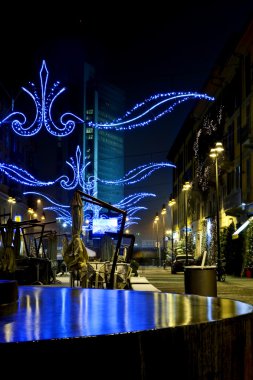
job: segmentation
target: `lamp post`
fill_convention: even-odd
[[[166,247],[165,244],[165,216],[167,212],[166,207],[166,206],[167,205],[163,204],[161,213],[162,217],[163,227],[163,254],[165,254]]]
[[[90,221],[87,217],[85,220],[85,227],[84,232],[86,246],[89,242],[89,229]]]
[[[17,203],[16,202],[16,199],[12,197],[9,197],[8,199],[8,203],[10,203],[10,218],[12,219],[13,204]]]
[[[159,243],[159,236],[158,232],[159,228],[158,230],[159,216],[157,211],[156,213],[156,217],[155,215],[154,223],[156,226],[156,243],[158,258],[158,266],[162,265],[161,264],[160,250]]]
[[[173,231],[174,227],[173,212],[173,207],[176,203],[175,199],[172,198],[168,203],[169,208],[170,206],[171,214],[171,256],[172,256],[171,260],[173,261],[174,253],[174,248]]]
[[[28,211],[29,217],[30,221],[32,218],[33,213],[34,215],[34,210],[32,208],[28,208],[27,213]]]
[[[224,149],[221,142],[217,142],[214,149],[213,147],[210,152],[209,156],[215,160],[215,167],[216,187],[216,224],[217,244],[217,269],[218,273],[217,278],[218,276],[218,281],[221,281],[221,261],[220,240],[220,226],[219,213],[220,209],[219,202],[219,191],[218,170],[218,157],[220,153],[224,151]]]
[[[188,264],[188,227],[187,223],[188,213],[188,202],[187,195],[188,191],[191,187],[191,186],[190,182],[185,182],[185,184],[183,186],[184,195],[184,199],[185,223],[185,243],[186,261],[186,267]]]

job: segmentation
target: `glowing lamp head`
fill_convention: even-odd
[[[184,182],[186,183],[183,185],[183,191],[188,191],[191,187],[191,183],[187,181],[188,182]]]

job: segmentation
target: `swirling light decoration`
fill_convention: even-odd
[[[145,210],[148,208],[141,206],[135,206],[138,202],[144,198],[149,197],[156,197],[156,195],[151,193],[135,193],[125,198],[119,203],[112,205],[116,207],[120,204],[121,209],[126,210],[128,217],[125,223],[125,228],[129,228],[132,224],[138,224],[138,220],[141,218],[135,216],[136,213],[141,210]],[[22,193],[25,195],[31,195],[46,199],[50,206],[44,206],[43,209],[51,211],[56,214],[56,219],[60,220],[67,225],[71,226],[72,222],[71,210],[71,206],[57,203],[51,198],[42,193],[34,191],[31,191]],[[94,215],[99,215],[100,218],[108,218],[107,214],[100,214],[102,207],[88,203],[85,203],[83,209],[86,221],[88,219],[87,225],[84,220],[83,229],[87,231],[92,230],[92,221]],[[122,216],[117,217],[119,221],[118,225],[120,225],[121,220]]]
[[[130,185],[134,183],[139,182],[151,175],[154,171],[159,169],[162,167],[169,167],[174,165],[163,163],[143,165],[130,171],[123,179],[112,181],[103,180],[92,176],[88,178],[86,182],[84,181],[85,169],[91,162],[87,162],[81,165],[81,151],[79,146],[77,145],[75,161],[72,156],[69,161],[65,161],[71,168],[73,172],[73,177],[72,181],[68,176],[63,175],[53,181],[42,182],[38,180],[25,170],[14,165],[11,165],[0,163],[0,170],[13,181],[18,182],[30,187],[47,187],[55,185],[58,183],[64,189],[69,191],[80,187],[85,193],[96,197],[95,186],[95,182],[102,182],[106,184],[123,185]],[[133,224],[136,224],[140,218],[134,216],[138,211],[147,209],[137,205],[143,198],[150,197],[155,197],[156,195],[152,193],[147,193],[143,192],[130,195],[114,205],[115,207],[126,210],[128,215],[128,220],[126,223],[126,228]],[[25,195],[31,195],[38,196],[44,199],[51,205],[43,209],[55,212],[57,219],[61,219],[65,223],[69,225],[71,224],[71,211],[69,205],[60,204],[45,194],[34,191],[29,191],[22,193]],[[84,207],[84,212],[89,211],[91,215],[100,215],[101,207],[87,202]],[[92,228],[92,218],[90,218],[89,224],[83,227],[88,230]],[[103,215],[99,216],[106,218],[109,216]],[[87,218],[89,213],[85,213]],[[121,215],[119,218],[119,223],[120,221]]]
[[[15,133],[21,136],[32,136],[38,133],[44,125],[50,134],[56,136],[66,136],[73,132],[77,123],[83,123],[82,119],[71,113],[64,113],[60,118],[61,127],[59,127],[54,123],[52,115],[52,110],[54,103],[58,96],[64,92],[66,88],[62,88],[57,92],[60,82],[55,82],[47,94],[47,85],[49,73],[47,69],[46,62],[43,60],[40,75],[41,93],[40,96],[34,84],[30,83],[32,88],[32,92],[22,86],[22,90],[30,96],[35,104],[35,117],[32,123],[27,126],[27,119],[24,113],[18,112],[13,112],[1,121],[1,124],[11,123],[11,127]]]
[[[21,89],[30,96],[35,104],[35,116],[33,122],[27,126],[27,119],[24,113],[18,112],[13,112],[2,120],[0,124],[4,124],[11,123],[12,128],[15,133],[21,136],[32,136],[38,133],[44,125],[51,135],[63,137],[68,135],[73,132],[77,123],[84,123],[84,120],[71,113],[64,113],[60,118],[61,127],[57,126],[53,120],[52,114],[53,106],[58,96],[64,92],[66,88],[58,89],[60,82],[56,81],[48,92],[47,88],[49,73],[44,59],[40,71],[40,96],[34,84],[30,83],[32,90],[30,91],[24,87]],[[141,103],[135,105],[131,110],[126,112],[124,116],[112,122],[104,123],[95,123],[91,121],[86,124],[90,127],[101,129],[122,130],[129,130],[138,127],[143,127],[158,119],[168,113],[172,112],[175,107],[183,102],[192,99],[202,99],[212,101],[215,99],[207,95],[195,92],[170,92],[172,93],[158,94],[154,95],[145,100]],[[143,118],[147,116],[150,117],[146,120]],[[168,106],[167,102],[173,102]]]
[[[143,127],[155,121],[166,114],[172,112],[176,106],[188,100],[193,99],[202,99],[210,101],[214,101],[214,98],[207,95],[195,92],[170,92],[172,93],[158,94],[154,95],[143,101],[143,102],[136,105],[121,118],[119,118],[112,122],[102,123],[95,123],[91,121],[88,124],[89,126],[100,129],[121,130],[130,130],[139,127]],[[150,115],[148,120],[144,120],[145,115]],[[166,104],[171,101],[175,101],[169,106]],[[163,107],[168,107],[163,110],[160,109]]]
[[[55,82],[49,91],[47,87],[49,74],[45,60],[43,60],[40,72],[40,90],[39,92],[34,84],[30,82],[31,91],[22,86],[22,90],[29,95],[35,104],[35,117],[31,124],[27,125],[27,119],[24,113],[18,112],[13,112],[0,121],[0,125],[11,124],[12,130],[17,134],[21,136],[33,136],[39,132],[44,125],[51,135],[63,137],[68,135],[73,132],[77,123],[86,123],[82,119],[71,113],[64,113],[60,118],[60,127],[53,120],[52,111],[56,100],[65,90],[65,88],[58,89],[60,82]],[[85,169],[90,163],[81,164],[81,151],[79,145],[76,150],[76,161],[71,157],[70,162],[66,161],[73,171],[73,176],[72,180],[64,174],[53,181],[39,181],[27,171],[15,165],[11,164],[0,163],[0,170],[12,180],[31,187],[42,187],[51,186],[59,183],[62,188],[66,190],[72,190],[79,187],[86,193],[96,197],[94,182],[101,182],[106,184],[121,185],[130,185],[143,180],[149,176],[156,170],[167,167],[176,167],[169,163],[151,163],[140,166],[128,172],[123,178],[113,181],[91,176],[85,183]],[[215,99],[207,95],[194,92],[170,92],[172,93],[158,94],[153,96],[136,105],[122,117],[112,122],[104,123],[98,123],[88,122],[87,125],[94,128],[110,130],[130,130],[134,128],[146,126],[166,114],[173,111],[176,106],[190,99],[202,99],[210,101]],[[157,195],[150,193],[139,193],[128,196],[113,206],[126,210],[128,214],[128,218],[125,225],[127,229],[131,224],[136,224],[140,218],[134,216],[137,212],[147,208],[137,206],[138,201],[146,197],[154,197]],[[51,204],[46,208],[55,212],[58,218],[71,225],[71,217],[70,206],[57,203],[46,195],[36,192],[24,192],[24,195],[33,194],[44,198]],[[101,208],[98,206],[86,203],[84,207],[84,212],[89,211],[94,215],[98,215]],[[85,224],[84,228],[92,229],[92,220],[89,221],[88,228]],[[100,215],[100,217],[108,217],[105,215]],[[168,102],[173,102],[169,106]],[[144,120],[147,115],[148,119]]]
[[[150,176],[153,172],[162,168],[171,167],[175,167],[175,165],[168,163],[151,163],[144,165],[142,165],[128,172],[122,179],[110,180],[101,179],[97,177],[90,176],[86,182],[84,181],[85,175],[85,170],[90,163],[89,161],[84,164],[81,164],[81,153],[80,146],[77,146],[76,151],[76,163],[72,157],[70,158],[70,162],[66,161],[66,164],[70,166],[73,172],[73,179],[71,180],[67,175],[63,175],[52,181],[43,182],[38,180],[27,171],[12,164],[0,163],[0,170],[11,179],[22,184],[27,186],[40,187],[52,186],[59,182],[61,187],[66,190],[71,190],[76,189],[79,185],[83,190],[83,191],[91,195],[96,196],[94,193],[94,183],[99,182],[107,184],[120,185],[130,185],[141,181]],[[120,207],[119,203],[116,207]]]
[[[151,163],[143,165],[133,169],[126,174],[123,178],[113,181],[100,179],[98,178],[99,181],[108,184],[121,185],[128,184],[126,185],[134,184],[141,181],[145,179],[153,173],[153,172],[162,168],[170,167],[174,167],[175,168],[176,166],[170,163],[162,162],[158,163]]]

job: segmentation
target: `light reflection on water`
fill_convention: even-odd
[[[212,297],[205,297],[190,295],[182,295],[171,293],[145,292],[122,290],[90,289],[19,286],[19,299],[17,303],[7,307],[0,307],[0,342],[8,342],[53,339],[112,334],[144,330],[148,330],[194,324],[213,321],[226,318],[230,318],[253,312],[253,306],[237,301]]]

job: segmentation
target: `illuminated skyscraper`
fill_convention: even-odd
[[[84,127],[83,142],[83,155],[90,164],[86,170],[85,177],[86,181],[90,176],[95,176],[101,179],[110,180],[124,177],[124,132],[114,131],[104,129],[102,130],[87,126],[89,121],[102,123],[111,122],[123,114],[125,99],[123,91],[110,84],[100,83],[96,82],[93,68],[89,65],[85,63],[84,88],[84,119],[86,123]],[[94,191],[97,192],[97,197],[113,204],[119,202],[124,196],[124,186],[106,185],[102,183],[97,183]]]

